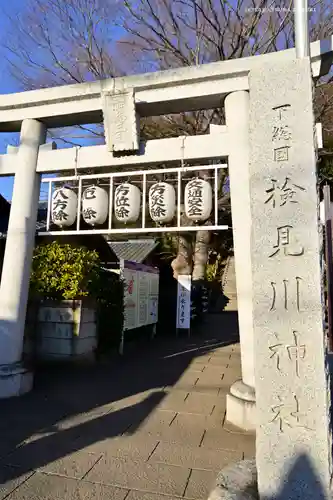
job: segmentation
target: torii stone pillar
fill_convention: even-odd
[[[253,302],[253,323],[255,355],[256,418],[256,463],[258,475],[259,499],[322,500],[331,498],[332,468],[331,389],[324,324],[323,271],[320,265],[323,251],[321,230],[319,226],[319,202],[317,190],[316,149],[313,104],[313,83],[310,58],[282,61],[278,64],[268,63],[251,71],[249,77],[251,101],[250,106],[250,185],[252,224],[251,247]]]
[[[44,124],[32,119],[27,119],[22,122],[20,144],[17,155],[17,168],[15,176],[12,200],[0,288],[0,398],[5,398],[22,394],[30,390],[32,386],[32,375],[21,365],[27,304],[28,298],[30,274],[34,245],[40,185],[40,175],[36,173],[39,146],[45,142],[46,132]]]
[[[255,399],[253,319],[252,286],[251,247],[251,210],[249,180],[249,106],[250,100],[248,91],[237,91],[228,95],[225,100],[225,110],[226,124],[230,138],[229,171],[232,214],[233,237],[235,261],[238,313],[241,352],[242,380],[234,383],[230,388],[230,392],[227,396],[227,406],[226,419],[231,423],[246,430],[255,430]]]

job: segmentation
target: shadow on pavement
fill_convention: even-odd
[[[167,393],[163,388],[173,386],[193,360],[220,346],[232,344],[238,341],[237,315],[233,313],[223,313],[220,317],[216,315],[209,317],[207,323],[198,334],[190,338],[168,339],[157,339],[153,342],[140,348],[124,359],[116,359],[105,365],[43,370],[36,374],[34,391],[20,398],[0,401],[0,459],[4,468],[7,464],[13,466],[6,472],[6,480],[14,479],[29,471],[42,467],[56,460],[83,449],[106,439],[134,433],[151,413],[161,402]],[[66,419],[74,420],[66,426]],[[133,400],[122,402],[126,397]]]

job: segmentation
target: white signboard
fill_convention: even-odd
[[[150,286],[149,294],[148,315],[148,324],[153,324],[157,323],[158,319],[158,306],[159,284],[159,275],[157,274],[152,274],[151,273],[149,282]]]
[[[190,329],[191,309],[191,275],[178,275],[178,283],[177,306],[177,329]]]
[[[158,319],[158,297],[152,297],[151,295],[149,302],[148,322],[148,324],[153,324],[157,323]]]
[[[132,329],[137,327],[138,294],[137,289],[138,291],[138,277],[136,272],[129,269],[123,268],[122,275],[125,282],[124,289],[124,330]]]
[[[148,324],[148,313],[149,291],[149,278],[145,272],[138,271],[139,290],[138,292],[139,310],[138,323],[138,327],[144,326]]]
[[[158,319],[158,305],[159,275],[157,269],[147,266],[127,261],[121,263],[122,275],[125,282],[124,299],[124,330],[129,330],[152,324],[157,323]]]

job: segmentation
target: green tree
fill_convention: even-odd
[[[101,267],[98,253],[81,246],[73,246],[69,244],[62,244],[54,241],[49,244],[41,244],[35,247],[30,282],[30,297],[33,301],[42,299],[60,300],[64,299],[75,300],[89,298],[95,302],[97,312],[98,348],[98,352],[104,352],[109,350],[119,343],[123,326],[124,312],[123,294],[124,290],[123,282],[118,275],[107,271]]]
[[[41,296],[46,298],[59,299],[76,299],[85,297],[90,294],[98,279],[98,270],[99,258],[97,252],[88,250],[83,247],[74,247],[68,244],[62,245],[55,241],[49,244],[37,246],[34,252],[30,284],[31,288],[31,293],[35,296]]]

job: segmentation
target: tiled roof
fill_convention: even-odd
[[[46,220],[41,220],[43,221],[37,221],[36,224],[36,231],[46,231],[46,228],[47,224]]]
[[[108,241],[109,245],[119,260],[127,260],[139,263],[142,263],[156,247],[158,243],[152,239],[147,240],[136,240],[113,242],[115,241]]]

